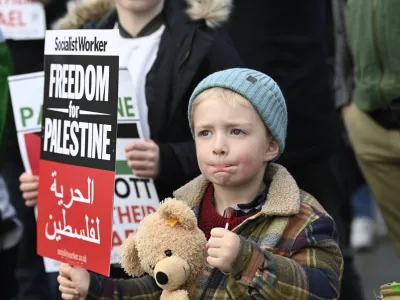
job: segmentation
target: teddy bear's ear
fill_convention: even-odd
[[[123,242],[120,248],[120,259],[121,265],[125,271],[127,273],[132,276],[137,277],[142,276],[145,272],[141,266],[140,261],[138,256],[138,252],[136,246],[135,238],[134,236],[130,236]]]
[[[167,224],[172,227],[176,226],[180,226],[184,228],[189,230],[193,230],[197,225],[197,220],[195,215],[191,208],[183,202],[178,200],[174,198],[166,198],[161,204],[158,211]]]

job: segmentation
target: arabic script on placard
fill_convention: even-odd
[[[69,189],[70,197],[66,204],[64,201],[64,188],[62,184],[58,189],[57,186],[56,173],[55,171],[51,173],[54,179],[53,183],[50,188],[50,189],[58,200],[58,205],[62,207],[62,214],[63,216],[62,221],[53,220],[53,216],[51,213],[49,216],[50,221],[47,222],[45,234],[47,239],[52,240],[60,241],[63,236],[79,239],[93,243],[100,244],[100,220],[97,216],[94,220],[85,215],[85,226],[81,229],[74,229],[67,223],[67,211],[74,203],[78,202],[88,204],[93,204],[94,200],[94,180],[88,177],[87,182],[87,197],[84,197],[80,190],[71,188]],[[53,229],[49,228],[49,223],[53,222]]]

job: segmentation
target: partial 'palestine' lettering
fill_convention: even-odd
[[[83,122],[45,118],[43,151],[66,155],[75,156],[79,155],[83,158],[88,158],[104,160],[110,160],[110,155],[109,151],[110,141],[109,135],[111,132],[111,125]]]

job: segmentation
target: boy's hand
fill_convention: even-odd
[[[29,207],[34,207],[37,203],[38,190],[39,178],[38,176],[30,175],[28,173],[24,172],[25,173],[22,173],[19,179],[20,181],[20,189],[22,193],[22,196],[25,201],[25,205]]]
[[[128,145],[125,150],[127,160],[129,166],[133,171],[136,176],[155,179],[159,173],[159,164],[160,158],[159,151],[159,147],[154,141],[150,140],[146,140],[144,141],[140,141],[134,142]]]
[[[68,264],[63,263],[60,267],[60,274],[57,279],[59,283],[59,289],[62,294],[62,298],[65,300],[76,299],[85,299],[88,293],[89,286],[90,282],[90,276],[88,271],[82,268],[78,267],[74,267]]]
[[[240,246],[240,239],[238,235],[230,231],[223,228],[214,228],[211,232],[211,237],[208,242],[206,246],[208,249],[208,253],[207,262],[212,266],[219,269],[224,273],[228,273],[231,271],[232,265],[236,258],[238,254]]]

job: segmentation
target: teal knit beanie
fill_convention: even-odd
[[[269,131],[276,140],[279,146],[279,153],[275,160],[281,155],[285,147],[285,143],[287,127],[287,110],[284,97],[279,87],[275,81],[267,75],[251,69],[236,68],[234,69],[229,69],[217,72],[210,75],[201,81],[195,89],[189,101],[188,110],[189,123],[193,133],[191,114],[191,110],[194,99],[201,93],[208,89],[218,87],[231,90],[241,95],[251,103],[261,117]]]

